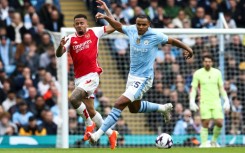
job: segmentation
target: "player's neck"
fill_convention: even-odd
[[[212,69],[212,67],[208,68],[208,69],[204,67],[205,71],[209,71],[208,72]]]

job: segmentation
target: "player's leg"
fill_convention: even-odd
[[[200,107],[200,114],[202,121],[202,126],[200,134],[201,140],[201,146],[199,147],[207,147],[208,135],[208,131],[209,123],[212,117],[212,113],[208,106],[207,106],[203,104],[201,104]]]
[[[122,95],[116,100],[116,104],[115,102],[114,107],[109,115],[107,116],[102,125],[94,134],[88,133],[88,136],[92,142],[96,142],[101,136],[103,134],[113,125],[116,123],[121,114],[122,110],[124,110],[124,108],[128,106],[129,102],[130,104],[131,102],[128,98],[123,95]],[[111,149],[114,149],[116,147],[116,143],[117,135],[118,134],[117,131],[113,131],[112,136],[113,134],[112,138],[115,140],[113,144],[111,144]]]
[[[96,127],[95,123],[90,119],[95,116],[96,112],[94,108],[94,96],[93,94],[96,88],[98,87],[99,83],[99,75],[96,73],[90,73],[82,77],[75,80],[75,81],[77,88],[81,89],[82,98],[81,96],[81,98],[86,107],[86,109],[88,112],[88,119],[86,116],[85,120],[86,130],[85,129],[84,139],[85,141],[89,139],[86,134],[89,132],[93,132],[95,127]],[[89,117],[92,116],[91,118]]]
[[[163,114],[165,122],[168,123],[171,119],[171,111],[173,108],[173,107],[171,103],[163,104],[164,105],[160,104],[154,103],[147,101],[135,100],[135,101],[129,104],[128,107],[130,112],[133,113],[142,113],[155,112],[159,112]]]
[[[131,76],[132,80],[133,80],[132,85],[130,85],[124,94],[125,96],[129,97],[130,100],[134,102],[130,103],[128,107],[131,113],[136,113],[155,112],[161,112],[164,116],[165,122],[169,122],[171,117],[171,113],[172,107],[173,107],[171,103],[168,103],[163,105],[146,101],[142,101],[143,96],[152,86],[153,79],[149,78],[143,78]],[[130,80],[130,75],[129,78]]]
[[[89,115],[85,105],[82,101],[83,97],[87,96],[86,95],[86,91],[85,93],[84,90],[78,87],[76,87],[69,98],[69,102],[70,102],[74,109],[76,109],[77,113],[86,120],[85,121],[86,126],[89,126],[93,124],[93,123]]]
[[[213,134],[211,142],[212,147],[218,147],[219,145],[218,146],[217,140],[221,132],[223,124],[223,120],[224,116],[222,110],[222,109],[223,108],[219,107],[213,110],[213,116],[215,124],[214,128],[213,129]]]
[[[88,100],[83,100],[89,113],[90,117],[91,117],[93,122],[95,123],[98,128],[100,128],[102,125],[104,121],[100,113],[95,110],[94,107],[94,101],[92,97],[90,98],[86,99]],[[112,144],[117,140],[116,139],[114,136],[115,131],[113,131],[113,130],[109,128],[106,132],[105,132],[109,139],[111,145]],[[85,137],[87,138],[86,140],[88,140],[87,136],[86,137],[86,133],[91,132],[93,132],[93,130],[91,131],[89,131],[85,133]],[[115,141],[114,140],[115,138]]]
[[[207,147],[208,135],[208,128],[210,120],[211,119],[202,119],[202,126],[200,134],[201,142],[201,146],[199,147]]]

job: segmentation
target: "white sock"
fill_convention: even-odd
[[[104,131],[100,129],[99,129],[94,133],[93,132],[92,136],[95,141],[99,141],[98,140],[104,133]]]
[[[85,121],[85,125],[88,126],[92,125],[93,123],[89,115],[85,105],[83,104],[85,103],[81,103],[81,104],[76,110],[78,114],[82,117],[83,117],[83,118]]]
[[[101,127],[101,125],[102,125],[104,121],[100,113],[98,112],[97,111],[95,115],[92,119],[92,121],[94,121],[96,123],[97,127]],[[106,132],[106,135],[110,136],[111,135],[113,131],[112,131],[110,127]]]

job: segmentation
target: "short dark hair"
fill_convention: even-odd
[[[136,19],[139,18],[143,19],[146,18],[150,23],[151,21],[151,20],[149,16],[144,14],[141,14],[137,16]]]
[[[213,57],[210,55],[205,55],[202,57],[202,61],[206,60],[204,59],[206,58],[211,59],[212,63],[214,61]]]
[[[74,16],[74,20],[77,18],[83,18],[87,20],[87,16],[83,14],[78,14]]]

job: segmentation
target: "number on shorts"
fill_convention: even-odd
[[[135,81],[133,85],[135,88],[138,88],[141,83],[137,81]]]

